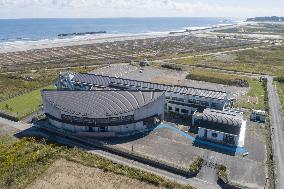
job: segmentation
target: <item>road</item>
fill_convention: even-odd
[[[17,129],[20,131],[24,131],[28,129],[30,130],[28,135],[33,136],[41,136],[50,138],[56,142],[66,145],[71,146],[75,146],[83,149],[90,153],[103,157],[112,161],[116,163],[134,168],[149,172],[157,175],[184,185],[189,185],[199,189],[222,189],[219,185],[207,182],[200,179],[194,177],[192,178],[187,178],[158,168],[147,165],[137,161],[128,159],[124,157],[107,152],[103,150],[92,147],[87,144],[82,144],[84,143],[74,140],[68,139],[68,138],[51,133],[45,130],[39,130],[31,125],[33,124],[27,124],[19,122],[15,122],[0,118],[0,123]]]
[[[281,112],[281,105],[276,89],[273,84],[273,78],[269,76],[267,76],[268,82],[267,81],[267,86],[269,101],[270,114],[272,133],[272,141],[274,157],[275,165],[276,185],[276,189],[283,189],[284,185],[284,137],[283,122]]]

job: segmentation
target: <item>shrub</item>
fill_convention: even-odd
[[[217,168],[217,172],[219,179],[223,180],[224,183],[228,183],[229,182],[228,179],[227,168],[223,165],[218,165]]]
[[[180,71],[182,71],[182,67],[180,65],[174,64],[162,64],[161,67],[163,68],[175,70]]]
[[[205,160],[200,157],[198,157],[190,166],[189,170],[194,173],[200,172],[199,171],[201,168],[204,162],[204,161]]]

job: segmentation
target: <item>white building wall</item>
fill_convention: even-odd
[[[242,123],[240,132],[239,137],[237,137],[235,138],[236,144],[240,147],[244,147],[245,140],[245,136],[247,124],[247,120],[243,120]]]
[[[199,128],[198,131],[198,136],[199,138],[203,138],[205,135],[205,129],[203,128]]]
[[[144,118],[150,117],[156,115],[162,115],[163,118],[164,114],[164,107],[165,97],[163,94],[162,96],[157,99],[157,100],[150,103],[134,111],[134,119],[137,120],[146,119]]]
[[[208,129],[203,128],[199,128],[198,133],[198,137],[203,138],[205,137],[205,133],[207,129],[207,135],[206,139],[219,142],[223,142],[224,140],[224,138],[225,134],[221,132],[215,131]],[[212,136],[215,134],[214,133],[218,136],[216,137]]]

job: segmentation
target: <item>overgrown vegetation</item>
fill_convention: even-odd
[[[162,64],[161,67],[163,68],[175,70],[180,71],[182,71],[182,66],[175,64]]]
[[[284,82],[275,82],[276,84],[278,95],[280,99],[282,110],[283,114],[284,112]]]
[[[198,157],[195,161],[194,160],[190,166],[189,170],[191,171],[189,172],[195,173],[199,172],[204,162],[204,158],[203,160],[201,157]]]
[[[26,71],[28,72],[18,72],[14,73],[2,74],[0,76],[0,85],[1,89],[0,94],[0,102],[9,99],[29,92],[42,87],[45,86],[52,84],[56,79],[56,73],[55,71],[51,72],[42,71],[36,72],[30,72]]]
[[[8,188],[14,189],[23,188],[34,180],[42,173],[56,160],[60,158],[87,166],[96,168],[122,175],[157,186],[168,188],[172,188],[191,189],[192,187],[188,186],[184,186],[147,172],[117,164],[105,159],[83,151],[79,149],[62,147],[52,144],[48,144],[43,140],[37,141],[32,138],[29,139],[25,138],[14,141],[7,137],[0,137],[0,188]]]
[[[274,81],[277,81],[281,83],[284,83],[284,76],[279,76],[275,78],[274,77]],[[283,72],[283,74],[284,74],[284,73]]]
[[[237,86],[248,87],[249,85],[247,81],[249,79],[245,77],[232,74],[221,73],[216,71],[200,69],[193,69],[192,72],[187,75],[186,78],[187,79],[202,81],[221,84],[228,85]]]
[[[249,109],[254,109],[265,110],[265,101],[264,103],[265,97],[265,87],[263,83],[263,82],[256,80],[248,80],[250,88],[250,89],[246,96],[242,96],[240,100],[239,98],[235,106],[237,107]]]
[[[229,183],[227,169],[224,165],[218,165],[217,168],[217,174],[219,178],[220,179],[225,183]]]
[[[44,141],[36,142],[35,139],[22,139],[18,141],[13,141],[6,137],[0,137],[0,188],[24,188],[31,180],[35,179],[37,175],[41,174],[54,160],[58,158],[62,149],[53,145],[47,145]]]
[[[2,90],[0,90],[0,102],[32,91],[54,83],[56,81],[58,72],[62,70],[59,69],[58,70],[54,69],[56,70],[52,70],[26,71],[20,71],[12,73],[4,73],[0,74],[0,86]],[[82,67],[64,68],[63,70],[69,70],[75,72],[87,72],[95,70],[95,69],[100,66],[92,66],[88,67],[84,66],[80,66]]]
[[[252,73],[261,74],[266,74],[278,76],[283,76],[284,70],[284,46],[271,46],[273,47],[265,48],[251,49],[242,51],[226,53],[227,54],[217,54],[215,55],[198,57],[198,59],[194,58],[179,59],[175,61],[177,63],[191,65],[199,67],[209,68],[213,68],[231,71]]]

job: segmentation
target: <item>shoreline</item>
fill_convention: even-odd
[[[59,47],[76,46],[94,44],[98,43],[113,42],[117,42],[129,40],[139,40],[164,37],[180,36],[185,35],[192,34],[190,35],[195,35],[195,33],[205,32],[209,31],[213,29],[219,29],[227,27],[232,27],[240,25],[240,22],[235,24],[231,24],[225,25],[225,24],[209,26],[210,27],[199,27],[198,30],[195,26],[192,30],[177,31],[159,32],[146,33],[134,34],[103,34],[95,35],[77,36],[70,38],[66,38],[46,39],[35,41],[26,41],[4,42],[0,43],[0,53],[8,53],[33,50],[40,49],[57,48]]]

